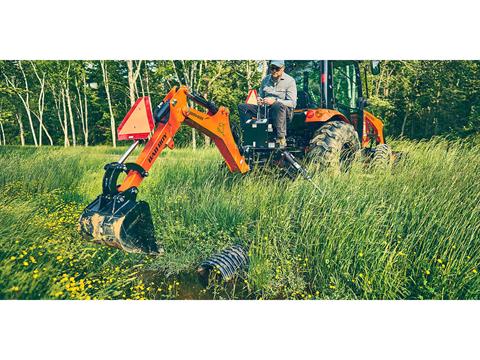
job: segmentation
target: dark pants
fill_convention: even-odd
[[[285,138],[287,134],[287,119],[290,120],[292,116],[293,109],[279,102],[275,102],[274,104],[268,107],[268,118],[272,123],[276,132],[276,138]],[[238,107],[240,119],[242,123],[252,118],[257,116],[258,105],[250,104],[239,104]]]

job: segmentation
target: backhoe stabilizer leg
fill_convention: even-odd
[[[287,151],[282,151],[282,155],[289,165],[299,174],[305,179],[311,183],[317,191],[323,193],[323,190],[315,183],[310,175],[307,170],[303,167],[301,165],[291,153]]]

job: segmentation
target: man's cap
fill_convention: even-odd
[[[285,61],[283,60],[272,60],[270,61],[270,65],[271,65],[279,67],[284,67],[285,65]]]

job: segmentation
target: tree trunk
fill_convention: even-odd
[[[39,122],[39,146],[42,146],[42,131],[44,131],[48,139],[51,146],[53,146],[53,140],[44,123],[43,119],[45,99],[45,75],[44,73],[42,79],[39,78],[41,89],[39,97],[38,110],[38,115],[34,113],[34,114],[37,118]]]
[[[71,99],[69,92],[69,89],[68,84],[65,92],[66,96],[66,100],[68,112],[70,123],[71,132],[72,136],[72,143],[75,148],[76,145],[76,136],[75,132],[74,119],[72,110]]]
[[[186,71],[186,65],[184,61],[183,60],[181,61],[182,65],[183,75],[183,82],[180,78],[180,76],[176,66],[175,61],[171,60],[171,62],[174,72],[176,78],[179,86],[180,85],[184,84],[188,87],[191,88],[192,85],[190,81],[190,77],[188,73],[188,71]],[[195,151],[196,147],[196,141],[195,130],[192,126],[191,132],[192,140],[192,147]]]
[[[48,131],[44,123],[42,122],[40,125],[43,130],[47,136],[48,139],[51,146],[53,146],[53,140]]]
[[[40,91],[38,99],[38,115],[34,113],[37,118],[39,122],[39,146],[42,146],[43,141],[42,140],[42,133],[44,130],[49,140],[51,146],[53,144],[53,140],[50,135],[43,121],[43,117],[45,105],[45,73],[43,73],[41,77],[38,72],[34,62],[30,61],[31,65],[38,80],[40,87]]]
[[[101,60],[100,62],[102,70],[103,79],[106,92],[110,115],[111,121],[111,130],[113,147],[116,147],[116,129],[114,116],[113,111],[110,94],[109,87],[108,71],[104,60]]]
[[[405,113],[403,120],[403,123],[402,124],[400,137],[403,137],[407,119],[408,117],[409,112],[408,109]]]
[[[21,61],[19,61],[19,67],[22,73],[24,79],[26,92],[25,99],[24,99],[20,93],[17,93],[23,104],[26,111],[29,122],[30,127],[34,143],[34,144],[37,148],[38,144],[38,143],[36,135],[36,131],[34,127],[29,102],[29,88],[27,79],[25,73],[21,64]],[[13,87],[15,87],[12,81],[11,83]],[[8,77],[7,80],[8,82]]]
[[[84,121],[83,100],[81,95],[77,77],[75,75],[75,88],[77,97],[77,101],[78,105],[76,104],[75,106],[77,110],[77,114],[79,115],[81,122],[81,126],[83,134],[85,134],[84,127],[85,127],[84,122]]]
[[[149,78],[148,73],[148,68],[149,67],[145,66],[145,72],[146,88],[147,96],[150,96]]]
[[[88,137],[89,133],[88,120],[88,110],[87,93],[87,89],[86,76],[87,75],[83,74],[84,95],[84,108],[85,120],[84,137],[85,141],[85,145],[87,148],[89,144]]]
[[[28,118],[31,131],[34,143],[34,144],[37,148],[38,144],[36,136],[36,131],[33,124],[33,121],[30,110],[29,109],[27,110],[26,108],[27,116]]]
[[[138,78],[140,72],[142,61],[142,60],[139,61],[136,69],[134,71],[134,65],[132,60],[127,60],[128,76],[129,90],[129,94],[131,106],[133,106],[136,100],[136,94],[138,93],[136,85],[136,82]]]
[[[145,92],[143,83],[143,79],[141,75],[139,75],[140,84],[141,88],[141,93],[143,98],[145,96]],[[138,96],[137,97],[138,99]]]
[[[55,87],[52,86],[52,90],[54,101],[55,107],[57,111],[57,117],[64,135],[64,145],[65,147],[69,146],[68,133],[68,128],[64,123],[66,119],[66,113],[65,100],[64,91],[62,87],[59,95],[57,99],[56,91]],[[60,102],[62,103],[63,107],[63,118],[61,114]]]
[[[268,61],[266,60],[262,60],[262,71],[261,78],[263,79],[267,75],[268,69]]]
[[[129,91],[130,105],[133,106],[135,102],[135,84],[133,79],[134,75],[133,70],[133,61],[131,60],[127,60],[128,76]]]
[[[2,121],[0,121],[0,128],[1,134],[0,145],[6,145],[6,142],[4,129]],[[2,141],[3,139],[3,143]]]
[[[17,120],[19,127],[19,132],[21,144],[21,146],[25,146],[25,140],[23,124],[21,120],[21,114],[20,116],[17,112],[15,115],[15,116]]]
[[[72,138],[72,143],[75,148],[76,144],[76,136],[75,132],[74,119],[72,110],[71,99],[69,91],[69,78],[70,62],[67,71],[67,78],[65,84],[66,84],[65,88],[66,100],[68,110],[70,121],[71,130]]]
[[[63,123],[62,128],[64,132],[64,146],[66,147],[70,146],[70,143],[68,135],[68,119],[67,115],[66,102],[65,97],[66,99],[64,87],[63,89],[62,87],[61,96],[62,94],[63,119]]]
[[[247,60],[246,67],[246,73],[247,89],[249,92],[252,88],[251,79],[251,75],[250,62],[251,61]]]
[[[39,132],[38,136],[39,144],[40,148],[43,144],[42,135],[43,131],[42,127],[43,121],[43,111],[41,108],[41,100],[43,96],[43,87],[42,85],[41,90],[39,95],[38,104],[38,110],[39,112],[37,116],[34,112],[34,114],[39,122]]]
[[[84,145],[88,147],[88,125],[86,115],[87,108],[86,107],[86,82],[85,77],[84,75],[82,85],[83,83],[84,99],[82,99],[82,96],[80,90],[80,86],[79,86],[77,78],[75,78],[75,85],[78,99],[78,105],[77,109],[79,114],[80,114],[82,130],[84,138]]]

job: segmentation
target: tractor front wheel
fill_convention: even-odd
[[[322,126],[315,132],[313,137],[310,142],[310,149],[308,156],[310,162],[318,166],[322,169],[338,169],[342,171],[348,171],[358,154],[360,149],[360,145],[357,133],[352,125],[340,120],[335,120],[327,123]]]

